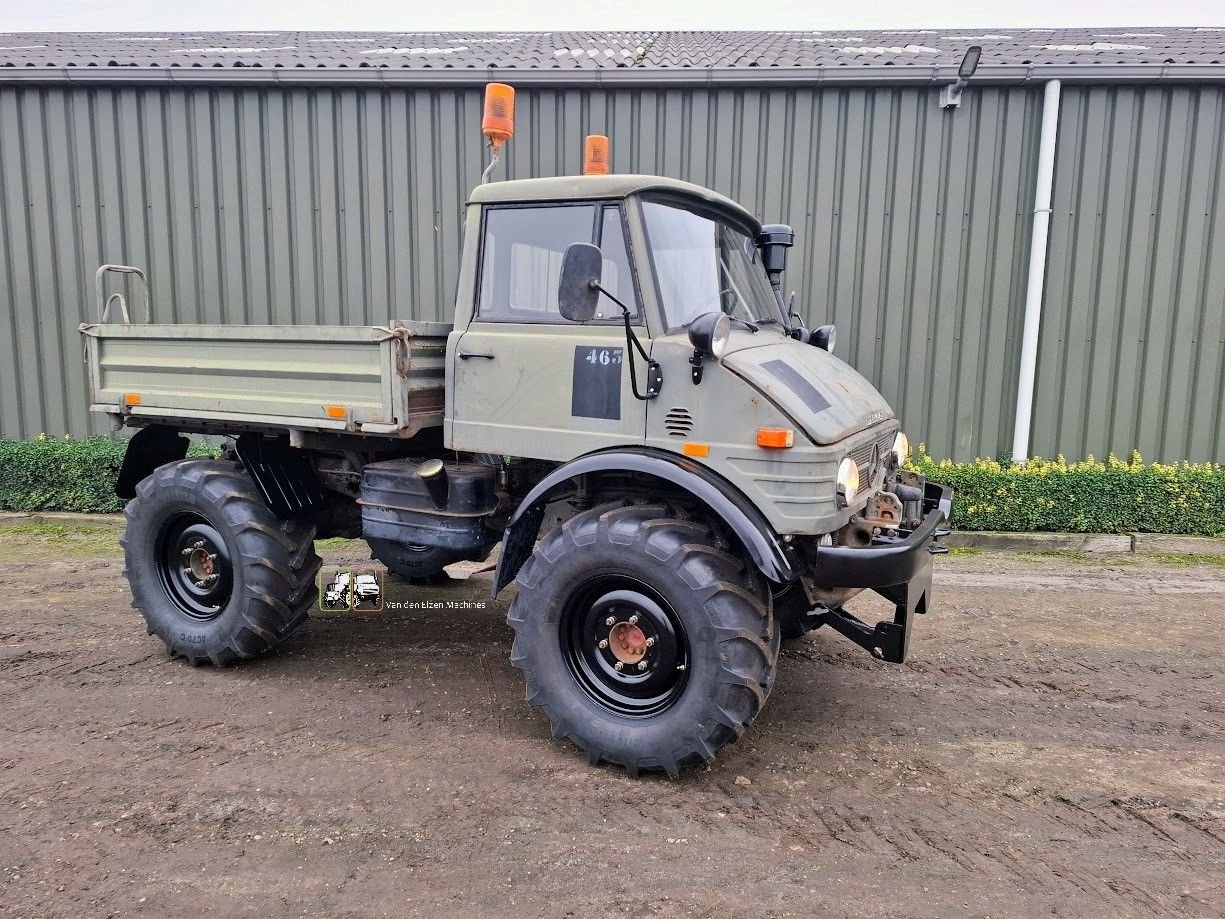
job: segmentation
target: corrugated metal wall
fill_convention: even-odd
[[[1065,88],[1059,128],[1047,284],[1036,387],[1033,450],[1075,456],[1139,449],[1147,459],[1225,459],[1225,86],[1201,88]]]
[[[93,269],[103,261],[142,265],[151,273],[155,320],[366,323],[398,317],[448,319],[459,260],[461,201],[481,170],[479,90],[0,88],[0,295],[9,322],[0,325],[0,429],[9,437],[90,430],[75,326],[93,313]],[[787,283],[809,320],[838,322],[841,352],[880,386],[910,430],[939,456],[995,455],[1010,444],[1041,93],[1034,89],[974,88],[958,112],[941,112],[927,89],[523,90],[505,175],[520,177],[579,171],[582,135],[599,130],[612,135],[614,169],[678,175],[732,195],[765,219],[794,223],[799,237]],[[1051,270],[1035,420],[1035,450],[1077,455],[1139,445],[1152,456],[1221,459],[1221,240],[1207,231],[1220,216],[1222,91],[1213,89],[1068,89],[1061,127]],[[1170,393],[1185,404],[1211,396],[1199,415],[1161,411]],[[1128,328],[1144,328],[1147,349],[1127,347]],[[1129,369],[1145,354],[1143,375]]]

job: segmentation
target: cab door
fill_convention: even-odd
[[[649,351],[631,260],[628,255],[623,210],[617,201],[486,206],[483,216],[474,315],[453,349],[454,400],[451,447],[458,450],[562,461],[605,447],[642,443],[645,437],[646,403],[635,398],[631,389],[625,333],[620,308],[603,296],[595,321],[573,324],[560,315],[557,296],[561,263],[567,247],[576,241],[599,244],[604,256],[602,283],[630,308],[636,332]],[[646,368],[639,367],[640,388]]]

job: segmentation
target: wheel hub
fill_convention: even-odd
[[[217,570],[217,553],[208,551],[203,540],[197,540],[193,545],[183,549],[182,553],[187,559],[184,574],[189,576],[196,581],[199,588],[205,586],[220,576]]]
[[[615,624],[611,630],[608,642],[608,648],[616,659],[624,664],[637,664],[643,661],[649,648],[654,642],[649,640],[640,627],[627,621],[622,621]]]

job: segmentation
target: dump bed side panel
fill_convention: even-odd
[[[397,437],[411,436],[422,428],[442,424],[447,324],[396,322],[387,327],[124,324],[83,325],[93,410],[153,419],[191,419],[327,431],[346,431]]]

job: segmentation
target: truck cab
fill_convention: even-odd
[[[763,269],[759,222],[739,204],[698,185],[649,175],[553,177],[478,185],[470,199],[454,327],[448,339],[446,443],[455,450],[566,461],[597,450],[637,445],[680,456],[718,472],[758,507],[780,535],[819,535],[839,530],[882,488],[900,428],[889,405],[865,379],[831,352],[800,343]],[[660,392],[647,399],[635,394],[631,363],[644,379],[647,365],[626,339],[623,312],[609,296],[601,296],[590,321],[574,322],[562,314],[558,288],[565,254],[573,243],[590,243],[601,250],[601,285],[627,308],[633,333],[661,373]],[[690,330],[695,321],[711,315],[729,317],[720,355],[705,355],[696,367]],[[836,482],[840,463],[849,456],[855,464],[859,487],[839,502]],[[780,440],[780,446],[762,446],[761,430]]]

